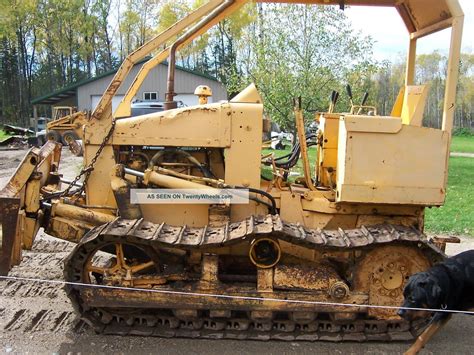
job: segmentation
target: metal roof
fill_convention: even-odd
[[[30,102],[34,105],[37,104],[53,104],[74,96],[77,94],[77,88],[88,83],[92,82],[113,74],[117,71],[112,69],[111,71],[105,72],[101,74],[94,77],[85,79],[75,83],[73,83],[55,91],[34,99]]]
[[[64,87],[60,89],[37,98],[33,99],[31,102],[32,105],[43,104],[48,105],[57,103],[63,100],[77,95],[77,88],[84,85],[114,74],[118,71],[115,69],[103,73],[94,77],[85,79],[71,84]],[[177,66],[176,69],[181,71],[186,72],[209,79],[215,81],[219,81],[214,77],[200,72]],[[136,63],[137,65],[145,62],[150,59],[148,57]],[[161,63],[166,66],[169,64],[166,62]]]

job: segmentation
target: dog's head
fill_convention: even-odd
[[[404,289],[404,301],[402,305],[403,308],[438,308],[442,300],[442,290],[438,283],[438,281],[432,274],[425,272],[412,275]],[[413,310],[401,309],[397,312],[399,316],[407,320],[419,319],[428,317],[433,312],[425,311],[419,311]]]

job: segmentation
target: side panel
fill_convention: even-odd
[[[402,125],[399,131],[381,128],[385,122],[391,125],[398,119],[382,118],[372,118],[370,124],[366,125],[366,118],[360,117],[356,120],[347,117],[340,120],[337,189],[337,202],[348,202],[429,205],[443,205],[445,197],[445,176],[447,172],[448,141],[449,137],[447,132],[430,128]],[[380,129],[376,128],[375,121],[379,121]]]
[[[228,184],[260,188],[261,149],[261,138],[263,127],[263,104],[233,103],[231,105],[232,124],[231,129],[232,132],[230,148],[227,149],[225,153],[226,164],[225,181]]]
[[[230,126],[231,116],[229,104],[210,104],[208,105],[196,106],[161,112],[135,117],[118,120],[113,137],[113,145],[139,145],[205,147],[228,147],[230,144]]]
[[[261,135],[263,122],[263,105],[258,103],[237,103],[233,102],[204,105],[191,107],[118,120],[112,138],[112,145],[183,147],[214,147],[225,148],[225,175],[224,179],[227,184],[260,188]],[[109,142],[98,159],[87,186],[87,203],[93,205],[103,205],[115,207],[116,203],[110,185],[110,178],[115,162],[112,146]],[[169,206],[147,205],[142,208],[145,219],[153,221],[163,220],[169,223],[196,225],[206,225],[208,217],[207,206],[194,206],[192,211],[182,208],[170,210]],[[266,207],[257,207],[253,201],[248,205],[234,205],[231,209],[231,220],[240,220],[252,214],[266,214]],[[95,126],[89,125],[86,129],[86,141],[93,142],[85,145],[85,163],[91,162],[98,148],[100,134],[96,134]],[[99,125],[98,128],[107,129]]]
[[[263,123],[263,105],[255,103],[237,103],[231,102],[232,123],[231,130],[231,147],[225,151],[225,182],[228,184],[256,188],[260,188],[261,151]],[[249,205],[231,205],[231,221],[237,221],[252,215],[262,215],[267,213],[266,207],[262,206],[259,209],[253,201],[250,201]]]

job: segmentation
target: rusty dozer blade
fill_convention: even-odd
[[[0,275],[5,275],[8,273],[12,266],[18,263],[21,256],[20,246],[18,245],[18,241],[16,237],[16,227],[20,203],[20,198],[14,198],[0,197],[0,271]]]
[[[35,194],[39,196],[39,189],[43,186],[50,182],[50,173],[57,171],[61,150],[61,146],[55,142],[49,141],[42,147],[29,150],[5,186],[0,192],[0,275],[6,275],[13,266],[21,263],[21,252],[25,229],[21,227],[23,222],[19,215],[25,216],[27,212],[32,219],[39,211],[39,205],[31,203],[31,199],[27,195],[28,185],[32,180],[36,180],[37,191],[33,192],[29,191],[28,194]]]

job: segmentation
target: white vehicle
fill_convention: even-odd
[[[143,115],[156,112],[164,111],[164,103],[159,101],[143,101],[137,100],[131,104],[131,117]],[[188,105],[185,105],[182,101],[178,101],[178,108],[186,107]]]

